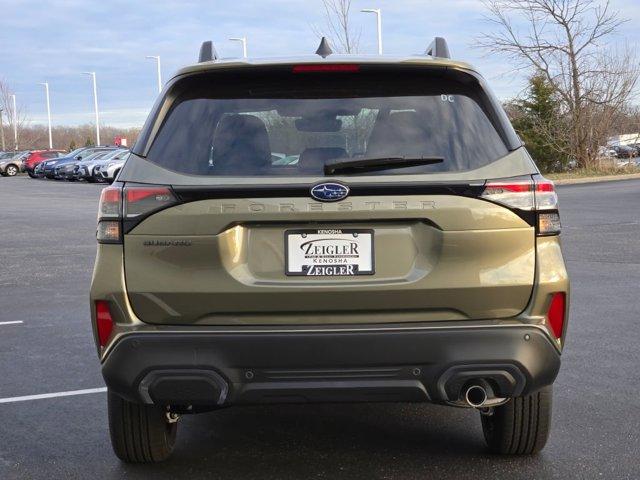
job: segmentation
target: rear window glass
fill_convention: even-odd
[[[469,170],[481,167],[506,155],[509,151],[479,100],[482,93],[473,88],[435,80],[423,82],[417,81],[364,81],[357,76],[316,77],[311,79],[290,77],[288,89],[269,79],[240,82],[232,86],[210,80],[192,81],[178,89],[146,158],[167,169],[186,174],[224,176],[322,176],[327,163],[374,158],[443,159],[434,164],[367,172],[367,175],[381,175]]]

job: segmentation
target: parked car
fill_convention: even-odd
[[[130,152],[126,149],[116,149],[116,150],[104,153],[97,157],[93,158],[86,158],[76,164],[75,177],[79,180],[85,180],[91,183],[103,180],[101,175],[97,175],[96,166],[103,165],[111,160],[119,160]]]
[[[53,160],[43,162],[44,166],[41,173],[46,177],[50,179],[56,178],[55,168],[62,165],[79,161],[96,152],[113,150],[114,147],[104,146],[97,147],[85,147],[78,149],[63,157]]]
[[[616,157],[619,158],[626,158],[628,159],[637,156],[637,152],[634,148],[624,145],[614,145],[616,146],[612,146],[612,148],[616,153]]]
[[[24,158],[28,155],[29,151],[21,151],[17,152],[13,152],[13,155],[10,154],[5,156],[3,159],[0,159],[0,175],[9,177],[17,175],[19,173],[24,170],[23,164]]]
[[[323,39],[318,55],[243,62],[211,59],[211,43],[202,45],[201,63],[181,69],[167,84],[116,181],[102,190],[97,223],[98,252],[91,284],[90,307],[96,349],[106,385],[111,443],[118,458],[128,462],[154,462],[166,459],[174,448],[179,416],[246,404],[325,402],[429,402],[477,410],[489,450],[504,454],[531,454],[544,448],[551,425],[552,387],[560,367],[569,307],[569,281],[560,246],[560,218],[554,184],[542,177],[484,79],[468,64],[451,60],[444,39],[438,38],[425,55],[411,57],[332,55]],[[300,156],[295,164],[274,164],[272,148]],[[372,129],[356,130],[362,116],[371,120]],[[336,137],[345,138],[344,147],[336,147]]]
[[[598,149],[598,157],[603,158],[614,158],[617,156],[617,152],[612,147],[606,146],[600,146]]]
[[[102,178],[102,180],[107,182],[112,183],[124,165],[129,154],[125,154],[119,159],[114,159],[107,162],[101,164],[96,167],[96,175],[100,175]]]
[[[62,150],[35,150],[30,152],[23,162],[24,166],[24,171],[32,178],[36,177],[34,171],[37,165],[46,160],[52,159],[56,159],[66,155],[66,152]]]
[[[113,152],[113,148],[108,150],[100,150],[84,157],[83,160],[77,160],[56,165],[54,169],[54,177],[58,179],[62,179],[70,181],[77,181],[77,172],[78,164],[82,161],[93,161]]]

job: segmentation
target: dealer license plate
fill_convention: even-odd
[[[289,230],[285,232],[285,275],[316,276],[342,276],[371,275],[375,273],[374,262],[374,232],[370,229],[303,229],[299,230]]]

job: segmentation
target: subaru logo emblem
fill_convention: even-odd
[[[313,198],[320,201],[329,202],[340,201],[347,197],[349,193],[349,189],[347,186],[337,183],[322,183],[312,187],[310,193]]]

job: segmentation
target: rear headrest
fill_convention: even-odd
[[[261,119],[253,115],[234,114],[222,117],[215,131],[213,143],[214,150],[213,161],[213,167],[216,173],[240,173],[245,174],[258,173],[270,165],[271,153],[269,138],[265,124]]]
[[[307,148],[302,152],[298,161],[298,170],[304,173],[324,175],[324,166],[328,160],[339,158],[343,158],[347,156],[347,152],[344,148],[332,147],[326,147],[322,148]]]
[[[403,155],[408,156],[416,155],[421,156],[429,149],[430,137],[429,133],[421,127],[421,119],[417,112],[410,111],[392,113],[376,122],[369,140],[367,148],[367,156]]]

